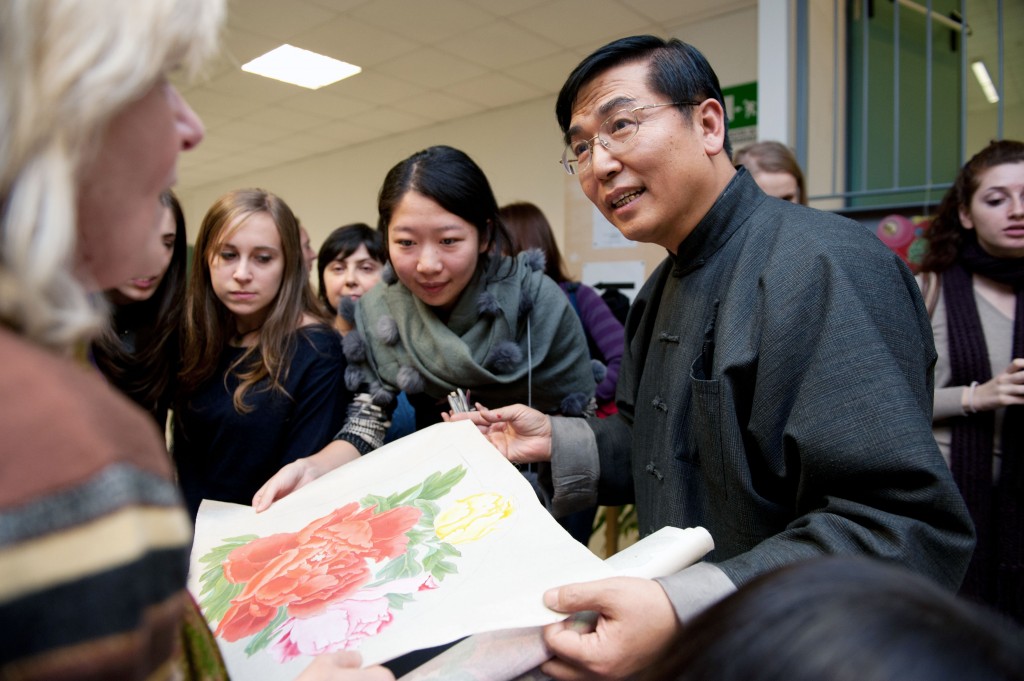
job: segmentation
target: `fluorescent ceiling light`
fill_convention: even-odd
[[[994,104],[999,101],[999,95],[994,85],[984,64],[980,59],[971,63],[971,68],[985,95],[988,102]]]
[[[242,70],[248,72],[315,90],[329,84],[360,73],[362,69],[357,66],[290,45],[284,44],[243,65]]]

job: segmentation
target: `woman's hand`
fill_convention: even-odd
[[[270,507],[273,502],[295,491],[339,466],[359,458],[359,453],[354,446],[344,440],[334,440],[318,453],[299,459],[284,466],[261,487],[253,497],[252,506],[256,512],[261,512]]]
[[[475,411],[441,415],[445,421],[471,420],[495,447],[512,463],[520,464],[547,461],[551,460],[551,422],[549,417],[541,412],[521,404],[512,405],[493,410],[489,410],[478,403]]]
[[[1009,406],[1024,404],[1024,358],[1015,358],[1005,370],[983,384],[976,386],[973,398],[973,407],[975,412],[990,411]]]

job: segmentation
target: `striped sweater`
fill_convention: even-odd
[[[102,679],[106,681],[171,678],[178,666],[179,641],[191,529],[172,478],[166,451],[151,418],[109,387],[97,373],[33,346],[4,328],[0,330],[0,520],[0,679]]]

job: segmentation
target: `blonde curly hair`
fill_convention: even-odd
[[[23,0],[4,0],[0,5],[0,323],[32,341],[59,351],[93,334],[102,321],[102,308],[74,277],[73,258],[77,241],[77,207],[80,170],[96,151],[96,144],[110,120],[173,69],[182,68],[191,76],[216,49],[225,11],[223,0]]]

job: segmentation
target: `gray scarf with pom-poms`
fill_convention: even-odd
[[[534,407],[544,412],[582,415],[590,405],[596,385],[582,326],[561,289],[534,266],[528,256],[520,255],[513,270],[509,258],[498,260],[482,275],[473,280],[459,298],[446,323],[399,282],[379,284],[359,300],[355,310],[356,330],[345,337],[346,358],[361,370],[345,376],[350,388],[357,382],[383,406],[401,389],[412,395],[423,391],[438,401],[457,388],[471,391],[472,399],[492,408],[531,400]]]

